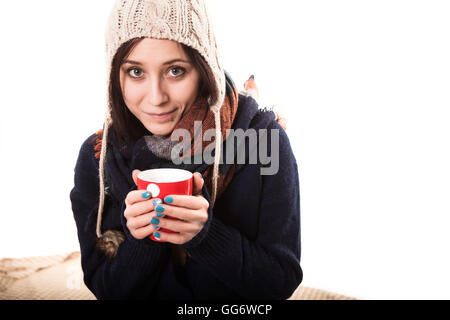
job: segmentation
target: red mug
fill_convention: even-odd
[[[151,198],[158,198],[164,201],[164,198],[169,195],[192,195],[193,189],[193,175],[190,171],[172,168],[163,168],[159,169],[152,169],[140,172],[137,178],[137,184],[138,190],[148,190],[151,194]],[[175,233],[174,231],[162,228],[161,231],[171,233]],[[152,234],[149,238],[155,241],[162,242],[156,238]],[[168,219],[176,219],[168,216],[164,217]]]

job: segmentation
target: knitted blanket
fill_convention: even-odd
[[[15,258],[17,259],[5,258],[0,260],[0,300],[95,300],[95,297],[84,284],[80,258],[80,252],[71,252],[73,253],[49,256],[37,257]],[[289,300],[353,300],[354,298],[331,292],[314,288],[299,286]]]

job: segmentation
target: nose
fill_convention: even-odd
[[[168,95],[163,83],[159,80],[157,79],[153,79],[149,81],[149,83],[147,92],[147,96],[146,98],[149,103],[154,106],[159,106],[164,104],[169,101],[168,96]]]

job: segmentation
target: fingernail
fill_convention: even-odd
[[[163,202],[162,201],[162,200],[158,198],[157,198],[153,200],[153,204],[155,207]]]
[[[156,225],[158,225],[160,222],[160,220],[156,218],[153,217],[151,220],[151,224]]]
[[[164,207],[160,205],[158,205],[155,210],[158,212],[164,212]]]
[[[164,198],[164,202],[169,203],[169,204],[173,202],[173,198],[171,196],[167,196]]]
[[[153,233],[154,237],[158,238],[159,239],[160,238],[160,234],[158,232],[154,232],[156,233]]]
[[[202,174],[199,172],[195,172],[196,175],[200,177],[198,178],[203,178]]]
[[[151,197],[151,193],[149,191],[145,191],[147,192],[142,193],[142,197],[145,199],[149,199]]]
[[[161,229],[160,228],[159,226],[154,226],[153,228],[157,230]]]
[[[157,217],[161,217],[165,216],[161,213],[158,212],[156,213]]]

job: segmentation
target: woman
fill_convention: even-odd
[[[104,128],[87,139],[82,146],[75,170],[75,185],[70,195],[79,237],[85,283],[98,299],[209,299],[232,298],[257,299],[287,299],[301,282],[299,189],[297,165],[287,137],[272,112],[259,110],[255,100],[238,93],[231,79],[223,70],[217,55],[217,47],[203,0],[118,0],[113,8],[106,34],[108,72],[109,105]],[[139,171],[162,167],[180,168],[194,172],[194,192],[192,196],[170,196],[157,202],[148,192],[136,190],[136,178]],[[179,141],[173,137],[179,128],[189,132],[191,152],[181,155],[185,159],[212,151],[214,162],[184,161],[180,164],[173,161],[172,150]],[[226,144],[231,140],[230,129],[248,132],[279,132],[277,141],[266,135],[257,135],[256,144],[249,139],[242,145]],[[275,173],[262,175],[268,161],[250,162],[257,149],[262,150],[267,145],[272,158],[280,162]],[[236,161],[243,145],[246,152],[245,161]],[[207,130],[215,132],[214,139],[204,139]],[[176,233],[163,233],[160,228],[170,229]],[[201,124],[200,135],[196,129],[197,123]],[[153,234],[159,241],[148,239]],[[168,215],[180,220],[165,219]]]

